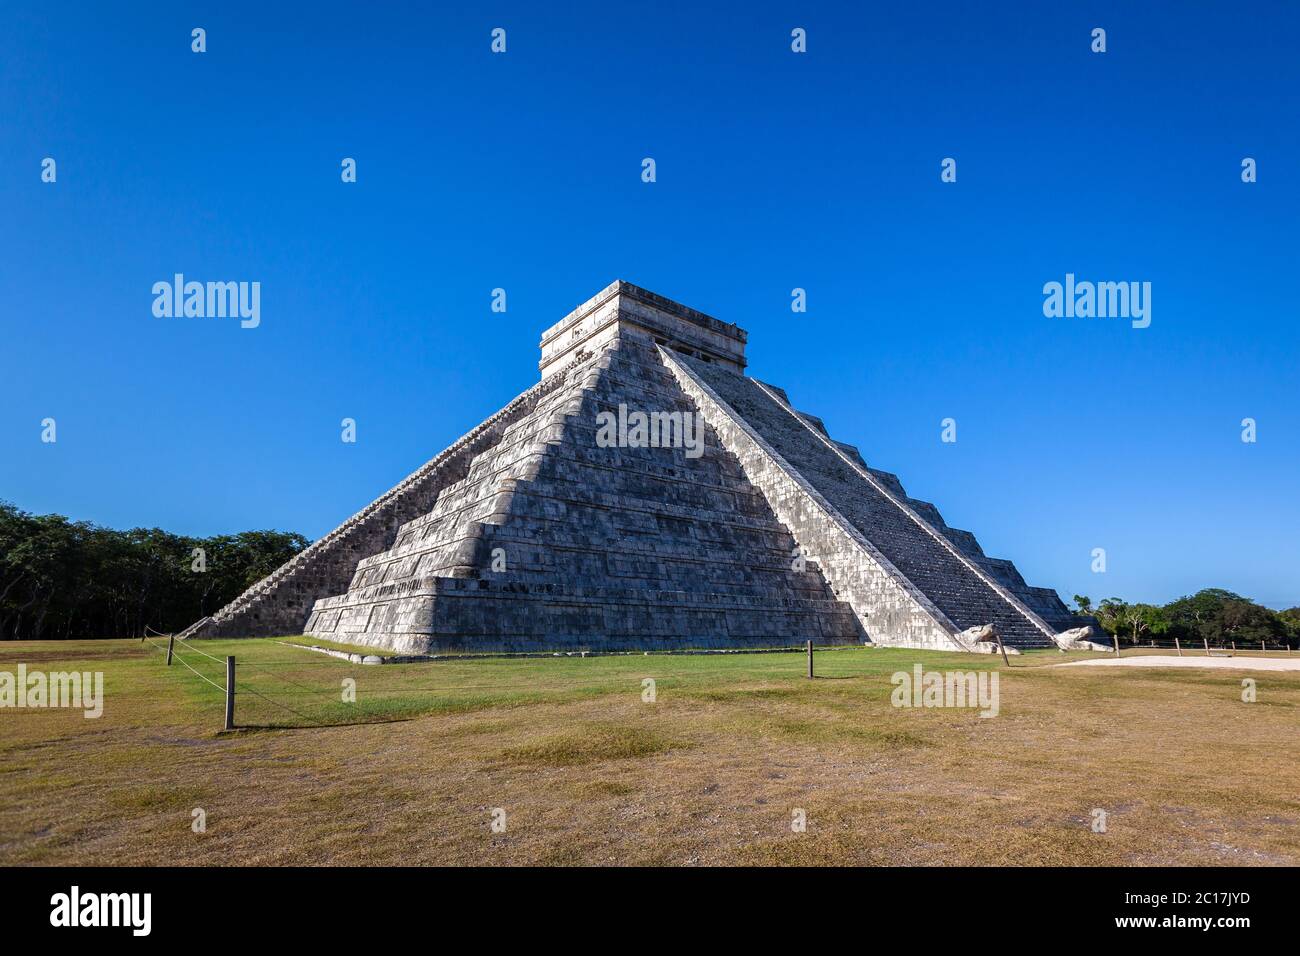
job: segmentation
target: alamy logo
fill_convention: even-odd
[[[1132,281],[1106,282],[1076,281],[1074,273],[1066,273],[1065,282],[1048,281],[1043,287],[1043,315],[1050,318],[1132,318],[1132,328],[1147,328],[1151,322],[1151,283]]]
[[[154,316],[161,318],[181,317],[212,318],[239,317],[241,328],[256,328],[260,323],[260,281],[214,282],[185,281],[183,274],[175,274],[172,282],[163,281],[155,282],[152,287]]]
[[[915,663],[913,672],[899,671],[892,674],[891,683],[896,686],[891,695],[891,703],[894,707],[911,708],[980,708],[979,718],[996,717],[999,711],[999,672],[924,672],[921,663]]]
[[[41,671],[28,671],[26,665],[19,663],[17,673],[0,670],[0,708],[65,708],[82,709],[86,719],[100,718],[103,711],[103,672],[59,672],[47,674]]]
[[[608,410],[599,412],[596,417],[597,425],[596,443],[598,447],[642,448],[649,447],[684,448],[686,458],[700,458],[704,449],[704,423],[702,418],[692,412],[640,411],[628,411],[626,404],[620,403],[617,413]]]
[[[69,893],[56,893],[51,898],[50,924],[55,927],[130,927],[136,937],[149,936],[151,929],[151,893],[81,893],[78,886],[73,885]]]

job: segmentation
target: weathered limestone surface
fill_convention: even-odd
[[[216,614],[190,627],[189,637],[297,633],[408,652],[728,648],[864,641],[941,649],[977,650],[962,632],[992,623],[1011,647],[1052,646],[1054,632],[1078,624],[1053,591],[1028,587],[1010,562],[986,556],[971,533],[948,527],[932,504],[909,498],[895,475],[869,467],[857,447],[831,439],[819,417],[793,408],[783,390],[745,377],[745,331],[625,282],[615,282],[543,333],[540,382],[371,505]],[[620,409],[702,418],[703,453],[697,457],[683,448],[597,442],[601,414]]]
[[[566,382],[503,433],[500,443],[478,454],[462,481],[444,487],[430,512],[401,526],[391,549],[360,562],[348,592],[318,602],[306,629],[312,635],[415,652],[432,650],[649,649],[856,642],[863,636],[851,609],[836,600],[813,562],[796,572],[793,539],[708,427],[702,456],[688,459],[683,448],[598,447],[597,413],[625,407],[695,413],[649,339],[627,329],[606,348],[557,372]]]
[[[932,647],[961,646],[960,631],[994,623],[1009,646],[1053,646],[1055,629],[991,574],[938,530],[943,521],[931,504],[916,501],[924,515],[917,512],[896,481],[885,483],[829,437],[823,423],[814,416],[792,409],[782,391],[714,366],[668,354],[669,363],[707,389],[718,410],[756,439],[762,439],[779,466],[749,475],[771,497],[787,497],[790,479],[802,478],[806,497],[813,491],[840,517],[833,534],[794,534],[825,567],[833,585],[850,587],[850,598],[873,641]],[[878,577],[861,573],[862,540],[871,544],[871,563],[886,568],[890,583],[924,596],[932,627],[919,628],[911,616],[906,624],[898,619],[896,602],[881,587]],[[841,577],[836,569],[853,564],[855,569]],[[781,508],[776,511],[789,523]]]
[[[617,338],[630,333],[642,340],[664,345],[671,341],[674,349],[739,372],[746,367],[744,352],[747,336],[746,331],[621,280],[613,283],[543,333],[540,345],[542,356],[539,366],[543,379],[562,369],[582,353],[591,354]]]
[[[724,444],[736,453],[747,475],[764,493],[781,522],[791,530],[803,552],[822,566],[833,583],[834,591],[850,604],[872,641],[948,650],[962,650],[957,628],[927,596],[909,582],[857,527],[800,474],[743,416],[735,411],[706,381],[700,369],[687,364],[688,360],[663,352],[665,360],[678,375],[683,388],[719,434]],[[742,388],[751,380],[724,371],[722,382]]]
[[[179,636],[186,637],[240,637],[300,634],[314,602],[320,597],[347,589],[360,559],[383,550],[391,543],[398,525],[426,511],[442,487],[461,478],[476,452],[496,441],[506,426],[531,410],[539,399],[559,383],[542,382],[531,388],[379,498],[211,616],[201,619]]]

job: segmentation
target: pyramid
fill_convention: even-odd
[[[950,528],[933,505],[909,497],[895,475],[869,466],[855,447],[833,440],[819,417],[794,409],[784,390],[745,376],[745,330],[619,280],[542,333],[540,381],[377,500],[210,617],[193,624],[183,636],[259,636],[297,633],[406,653],[726,649],[865,642],[943,650],[978,650],[969,630],[992,624],[1011,647],[1056,647],[1057,634],[1079,623],[1052,590],[1028,586],[1010,561],[986,557],[972,533]]]

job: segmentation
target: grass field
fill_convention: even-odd
[[[185,665],[166,667],[156,647],[131,641],[0,643],[0,670],[103,671],[104,716],[87,720],[79,710],[0,709],[0,864],[1225,864],[1300,864],[1300,674],[1254,672],[1259,700],[1243,703],[1240,673],[1052,667],[1083,654],[1031,653],[1003,663],[994,657],[855,648],[817,653],[817,679],[809,681],[801,654],[503,659],[364,666],[266,640],[178,644]],[[894,708],[890,676],[918,661],[928,670],[999,670],[1000,714],[983,720],[975,710]],[[224,683],[224,666],[200,653],[238,657],[237,732],[222,734],[222,693],[199,676]],[[1107,810],[1107,833],[1092,833],[1093,808]],[[356,704],[341,701],[344,678],[356,680]],[[656,703],[642,702],[643,678],[656,680]],[[506,832],[492,832],[493,808],[505,809]],[[794,809],[806,811],[806,833],[790,829]],[[194,809],[206,812],[206,833],[190,828]]]

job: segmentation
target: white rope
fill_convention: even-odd
[[[219,664],[223,664],[224,666],[225,661],[212,655],[208,654],[192,644],[185,641],[184,645],[187,649],[199,654]]]
[[[185,666],[195,674],[222,693],[224,696],[226,689],[213,681],[201,673],[187,662],[179,655],[174,655],[174,659],[178,661]]]
[[[245,685],[243,691],[246,693],[250,693],[310,723],[320,726],[326,726],[301,713],[262,694]],[[239,693],[238,686],[238,682],[236,693]]]

